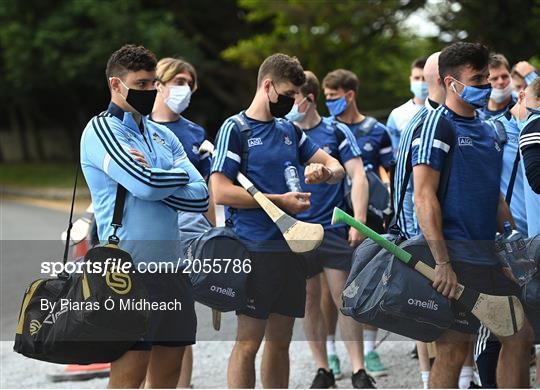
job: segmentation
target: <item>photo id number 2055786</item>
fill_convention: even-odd
[[[183,262],[184,266],[183,273],[204,273],[208,274],[213,273],[226,273],[231,272],[237,274],[242,273],[249,274],[252,268],[250,259],[225,259],[184,259]]]

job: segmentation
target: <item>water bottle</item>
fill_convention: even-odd
[[[303,192],[300,182],[299,174],[297,169],[289,160],[284,163],[285,168],[284,171],[284,175],[287,186],[290,192]]]
[[[510,267],[519,284],[522,286],[528,282],[533,277],[537,270],[536,262],[528,257],[525,239],[520,232],[511,229],[511,225],[508,229],[506,224],[510,225],[509,222],[505,222],[505,236],[501,242],[504,246],[506,262]]]

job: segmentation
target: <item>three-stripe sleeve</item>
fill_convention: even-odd
[[[239,132],[236,128],[234,121],[231,119],[227,119],[221,127],[217,135],[215,148],[212,157],[212,166],[211,173],[218,172],[225,174],[230,179],[234,181],[239,171],[240,167],[242,152],[242,146]]]
[[[336,136],[338,140],[338,150],[340,158],[340,162],[343,164],[353,158],[361,157],[362,153],[355,138],[350,129],[345,125],[337,122],[336,127],[337,132]]]
[[[83,135],[82,146],[90,164],[106,173],[112,179],[123,186],[136,197],[146,200],[160,200],[172,195],[177,188],[188,183],[190,178],[188,173],[180,167],[167,170],[156,168],[146,168],[137,163],[129,153],[130,147],[123,133],[114,129],[116,125],[111,117],[103,116],[93,117],[89,123]]]
[[[452,137],[456,137],[445,115],[446,110],[443,105],[434,110],[429,112],[422,126],[419,136],[414,139],[412,143],[412,166],[423,164],[431,166],[435,170],[441,171],[444,165],[444,161],[450,149],[450,145],[452,142]]]
[[[540,117],[537,119],[533,119],[523,130],[520,136],[519,145],[523,158],[523,163],[527,180],[530,186],[535,193],[540,194]]]

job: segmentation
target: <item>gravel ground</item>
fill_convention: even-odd
[[[107,379],[96,379],[78,382],[64,382],[54,383],[48,378],[49,374],[61,371],[63,366],[29,359],[12,351],[12,342],[1,342],[1,371],[0,388],[105,388],[107,384]],[[233,342],[229,341],[203,341],[197,343],[194,348],[194,366],[192,383],[195,388],[221,388],[226,387],[226,371],[229,354],[232,348]],[[416,388],[422,385],[417,370],[417,361],[409,359],[408,354],[412,346],[412,342],[394,342],[389,341],[381,344],[379,348],[381,355],[389,370],[389,377],[377,379],[377,388]],[[290,388],[308,388],[315,372],[313,367],[307,342],[301,341],[293,341],[291,348],[291,367]],[[342,360],[342,370],[345,374],[343,378],[337,381],[338,388],[351,388],[350,373],[351,369],[346,357],[346,352],[342,342],[337,343],[338,354]],[[262,387],[258,380],[257,387]]]

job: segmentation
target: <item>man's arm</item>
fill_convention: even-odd
[[[108,122],[108,118],[102,117],[94,117],[87,126],[81,140],[81,149],[82,165],[91,166],[102,171],[113,180],[123,186],[129,192],[136,197],[144,200],[155,201],[161,200],[173,194],[177,188],[186,185],[190,180],[189,174],[183,168],[178,167],[168,170],[150,167],[136,160],[137,156],[133,155],[128,142],[119,133],[114,131],[114,124]]]
[[[351,193],[351,197],[353,208],[354,218],[360,222],[365,223],[367,218],[367,212],[369,196],[369,186],[364,167],[361,157],[356,157],[345,162],[345,169],[352,182]],[[349,244],[352,246],[357,246],[366,238],[362,234],[352,227],[349,231]]]
[[[343,166],[337,160],[321,149],[318,149],[312,157],[307,162],[308,164],[305,169],[305,182],[308,184],[317,184],[326,182],[328,184],[336,184],[343,180],[345,173]]]
[[[509,207],[501,193],[500,192],[497,213],[497,228],[498,232],[503,233],[504,231],[504,222],[509,221],[514,229],[516,227],[515,222],[512,215]]]
[[[525,169],[525,174],[529,185],[535,193],[540,194],[540,119],[536,119],[527,125],[523,130],[520,136],[520,148],[523,158],[523,162]]]
[[[452,268],[442,229],[442,213],[440,204],[437,195],[440,177],[440,172],[425,164],[421,164],[413,167],[415,209],[419,225],[437,264],[435,268],[436,277],[433,286],[440,293],[450,298],[454,297],[457,284],[457,278]]]
[[[210,177],[210,187],[213,193],[212,194],[216,204],[226,205],[235,208],[256,208],[260,207],[254,198],[242,187],[235,185],[232,180],[222,173],[218,172],[214,172]],[[263,194],[279,207],[291,213],[296,214],[306,210],[310,207],[309,197],[311,193],[290,192],[283,194]]]

